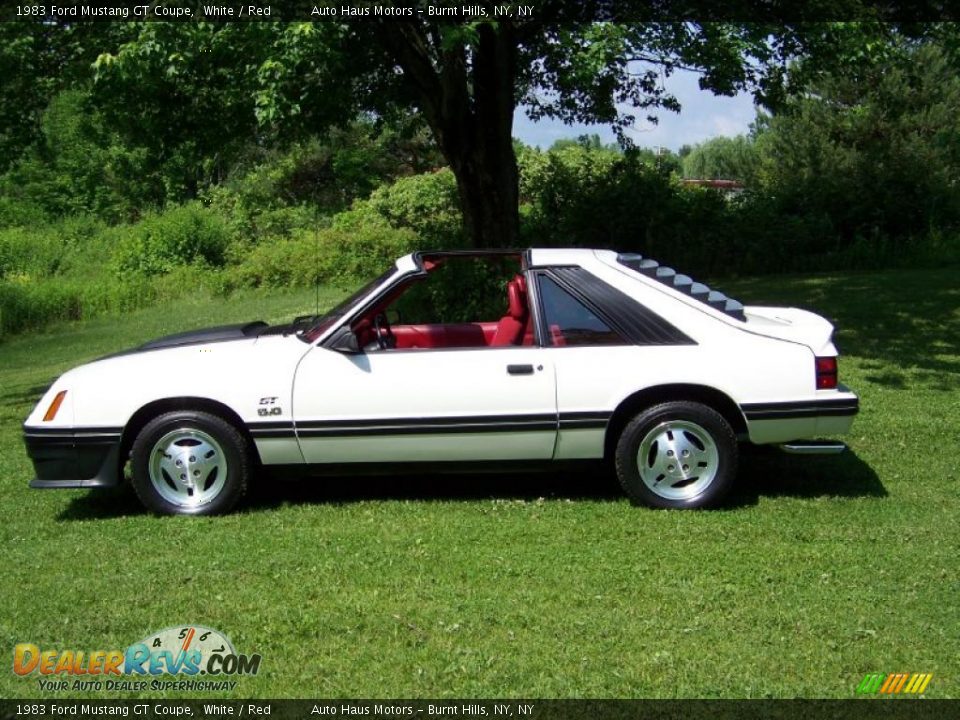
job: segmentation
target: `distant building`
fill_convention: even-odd
[[[686,185],[716,189],[723,193],[728,199],[740,195],[745,189],[745,185],[741,182],[737,180],[723,179],[690,179],[681,179],[681,184]]]

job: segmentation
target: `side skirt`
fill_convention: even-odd
[[[446,462],[359,463],[301,464],[263,465],[262,472],[266,475],[280,479],[298,479],[311,477],[417,475],[434,474],[477,474],[565,472],[581,473],[608,469],[602,460],[532,461],[499,461]]]

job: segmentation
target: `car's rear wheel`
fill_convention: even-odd
[[[159,416],[148,423],[135,439],[131,451],[133,486],[139,498],[149,510],[163,514],[211,515],[229,511],[245,493],[250,473],[249,448],[245,439],[235,427],[220,417],[202,411],[173,411]]]
[[[696,402],[677,401],[664,403],[647,409],[638,415],[623,429],[617,445],[615,458],[617,474],[623,488],[633,502],[661,508],[703,508],[717,505],[728,492],[736,475],[738,450],[735,436],[728,422],[713,409]]]

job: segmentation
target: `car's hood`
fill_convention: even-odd
[[[767,336],[799,343],[806,345],[817,355],[835,353],[832,343],[834,327],[828,320],[819,315],[802,309],[777,307],[749,306],[744,308],[748,330]]]
[[[246,339],[258,336],[269,325],[261,320],[253,322],[220,326],[174,334],[149,341],[138,347],[134,351],[146,351],[187,345],[212,343]]]
[[[252,322],[206,328],[178,333],[151,340],[137,347],[121,351],[99,358],[101,360],[137,353],[174,348],[192,345],[227,342],[254,339],[270,327],[263,321]]]

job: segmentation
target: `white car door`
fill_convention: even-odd
[[[555,375],[549,352],[537,347],[384,350],[350,355],[318,346],[306,354],[296,372],[293,391],[293,412],[298,440],[306,463],[344,463],[422,461],[546,460],[553,456],[557,427]]]

